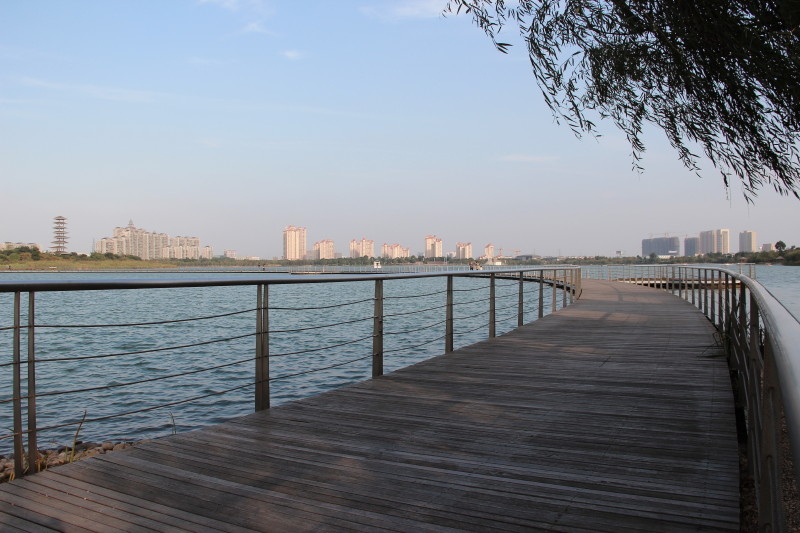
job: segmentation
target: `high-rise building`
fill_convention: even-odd
[[[680,246],[679,237],[666,237],[649,238],[642,240],[642,257],[647,257],[654,253],[658,256],[678,256],[680,253]]]
[[[211,259],[214,257],[213,254],[213,248],[210,246],[206,246],[201,249],[200,256],[203,259]]]
[[[424,254],[426,258],[435,258],[444,256],[443,249],[443,241],[439,238],[434,235],[430,235],[425,237],[425,250]]]
[[[739,252],[754,252],[758,251],[757,236],[755,231],[746,230],[739,233]]]
[[[704,255],[705,254],[715,253],[728,254],[730,253],[730,238],[728,229],[718,229],[700,232],[699,237],[700,248],[699,253]]]
[[[335,257],[334,242],[328,238],[323,240],[315,243],[313,247],[314,257],[316,259],[334,259]]]
[[[686,237],[684,240],[684,256],[689,257],[695,256],[699,254],[699,237]]]
[[[405,248],[400,245],[396,243],[391,245],[385,242],[382,246],[382,257],[391,258],[391,259],[398,258],[411,257],[410,248]]]
[[[495,255],[495,249],[494,244],[490,243],[485,246],[484,252],[484,256],[488,259],[492,259]]]
[[[473,248],[471,243],[466,243],[458,242],[456,248],[455,259],[473,259]]]
[[[761,250],[763,252],[775,251],[776,249],[773,243],[766,243],[761,245]]]
[[[66,217],[60,216],[56,216],[54,219],[54,224],[53,228],[54,232],[54,239],[51,244],[53,245],[51,248],[53,254],[66,254],[68,237],[67,238]]]
[[[237,251],[235,250],[224,250],[224,257],[226,258],[233,259],[237,259]]]
[[[134,226],[131,219],[127,227],[116,227],[113,232],[113,237],[101,239],[95,243],[95,251],[99,253],[110,253],[118,255],[130,255],[146,260],[167,258],[178,259],[198,259],[211,252],[201,252],[200,239],[196,237],[171,237],[164,233],[154,233]]]
[[[364,238],[359,241],[355,239],[350,241],[350,258],[369,257],[374,257],[374,241]]]
[[[283,231],[283,259],[288,260],[301,260],[305,259],[306,253],[306,245],[307,241],[306,236],[307,231],[305,227],[287,226]]]

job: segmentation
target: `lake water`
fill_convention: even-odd
[[[84,423],[78,440],[129,440],[156,437],[218,423],[253,411],[253,370],[256,287],[211,287],[197,288],[39,293],[36,298],[37,393],[46,395],[36,400],[39,427],[80,421],[85,413],[86,421],[134,411],[125,417]],[[368,378],[371,373],[371,348],[374,282],[271,286],[270,293],[270,376],[283,378],[271,383],[272,406]],[[444,352],[444,277],[385,281],[385,369],[386,373]],[[456,348],[485,339],[488,332],[488,280],[456,278]],[[800,267],[758,266],[755,277],[796,316],[800,316]],[[11,375],[12,331],[0,329],[0,432],[0,436],[11,433]],[[0,279],[93,278],[214,277],[218,274],[110,273],[2,273]],[[497,280],[498,335],[516,327],[517,282],[509,280]],[[49,447],[73,441],[75,425],[43,431],[39,438],[40,446]],[[537,284],[525,284],[525,321],[533,320],[537,313]],[[12,295],[0,293],[0,328],[12,326]],[[0,453],[9,452],[12,443],[8,438],[0,440]],[[544,290],[546,313],[551,309],[551,290]],[[199,321],[173,321],[213,316]],[[119,325],[105,328],[75,326]]]
[[[149,438],[217,423],[253,411],[256,287],[221,287],[37,293],[35,310],[37,376],[37,414],[39,428],[80,421],[85,413],[87,421],[80,430],[81,440],[125,440]],[[270,376],[279,379],[271,383],[272,406],[368,378],[371,374],[374,281],[360,282],[273,285],[270,289]],[[446,277],[385,281],[384,366],[386,373],[444,352]],[[455,347],[468,345],[488,337],[488,279],[455,279]],[[0,330],[0,403],[0,434],[11,433],[11,378],[12,330]],[[182,273],[114,273],[18,273],[3,275],[0,279],[44,279],[48,278],[85,279],[220,277],[216,274]],[[508,332],[516,326],[517,281],[497,280],[497,334]],[[76,426],[41,431],[40,446],[47,447],[72,442]],[[525,284],[525,319],[532,320],[538,312],[538,284]],[[12,294],[0,294],[0,329],[12,325]],[[551,310],[552,290],[544,290],[545,311]],[[94,422],[89,421],[129,411],[131,415]],[[10,439],[0,440],[0,453],[10,450]],[[299,279],[308,277],[271,274],[264,277]],[[211,316],[197,322],[186,319]]]

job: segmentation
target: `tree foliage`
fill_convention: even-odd
[[[592,118],[609,118],[625,133],[631,145],[636,167],[644,151],[643,126],[651,122],[663,131],[685,166],[700,174],[698,150],[702,150],[722,175],[726,188],[732,175],[742,181],[745,196],[750,202],[762,186],[771,186],[778,192],[800,198],[800,159],[798,153],[800,126],[800,0],[518,0],[449,0],[446,12],[469,12],[477,25],[486,32],[499,50],[505,53],[510,45],[499,41],[502,28],[515,24],[526,42],[533,73],[557,121],[566,121],[576,134],[597,133]]]

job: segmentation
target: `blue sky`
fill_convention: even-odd
[[[310,244],[329,237],[345,255],[350,239],[363,237],[422,250],[425,234],[443,237],[446,251],[454,250],[456,241],[472,242],[477,253],[489,242],[509,253],[612,255],[618,249],[635,256],[642,238],[667,234],[682,236],[709,229],[731,228],[733,250],[738,250],[738,231],[757,230],[759,243],[781,240],[800,246],[800,202],[764,189],[753,206],[746,203],[737,184],[727,191],[712,168],[700,179],[682,167],[660,133],[650,130],[643,174],[632,170],[630,148],[610,124],[600,124],[602,139],[576,139],[566,127],[556,125],[533,80],[524,48],[517,40],[509,55],[500,54],[467,17],[439,16],[445,0],[200,0],[30,0],[0,0],[0,241],[50,243],[53,216],[68,216],[71,251],[89,252],[93,242],[132,220],[139,227],[168,234],[196,236],[221,254],[224,248],[267,258],[281,255],[281,230],[288,225],[307,226]]]

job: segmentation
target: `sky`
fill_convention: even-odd
[[[283,229],[289,225],[307,227],[309,243],[332,238],[338,252],[348,256],[350,239],[374,239],[378,254],[382,243],[399,243],[417,253],[423,250],[426,234],[443,238],[445,251],[453,251],[457,242],[471,242],[478,255],[489,242],[505,254],[588,255],[640,254],[643,237],[685,236],[711,229],[730,228],[732,251],[738,251],[738,232],[756,230],[759,243],[782,241],[800,246],[800,202],[764,188],[751,206],[735,182],[728,190],[709,164],[700,178],[683,167],[661,133],[647,130],[643,173],[633,170],[630,145],[610,123],[599,122],[602,137],[577,139],[567,127],[556,124],[533,79],[524,44],[512,38],[510,54],[501,54],[467,16],[441,16],[446,0],[144,0],[0,0],[0,241],[51,244],[54,216],[68,217],[69,251],[90,253],[93,243],[130,222],[149,231],[199,238],[219,255],[231,248],[241,256],[281,257]]]

